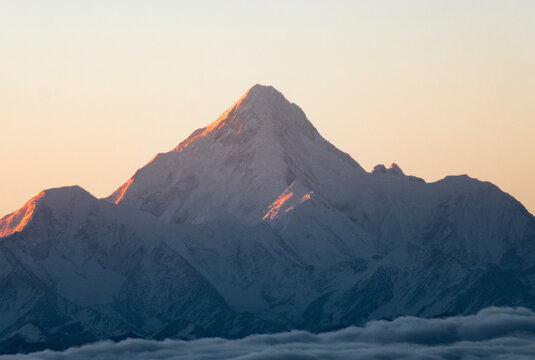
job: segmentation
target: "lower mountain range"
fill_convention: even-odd
[[[300,109],[272,87],[255,85],[214,123],[196,131],[172,151],[158,155],[107,198],[99,200],[78,186],[44,190],[19,210],[0,219],[0,353],[64,348],[97,340],[136,337],[153,339],[176,338],[187,339],[214,336],[231,338],[296,329],[319,332],[405,315],[438,317],[455,314],[472,314],[489,306],[520,306],[535,309],[535,219],[519,202],[492,184],[465,176],[449,176],[432,184],[405,174],[397,165],[377,167],[370,173],[323,138]]]

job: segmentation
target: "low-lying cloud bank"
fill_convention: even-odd
[[[428,360],[457,359],[522,359],[535,358],[535,312],[525,308],[497,308],[493,307],[482,310],[477,315],[459,316],[440,319],[425,319],[413,317],[401,317],[391,321],[372,321],[363,327],[350,327],[339,331],[320,334],[313,334],[303,331],[266,335],[255,335],[239,340],[228,340],[217,338],[202,339],[191,341],[169,340],[161,341],[130,339],[117,343],[106,341],[71,349],[61,352],[46,351],[24,355],[0,356],[0,360],[69,359],[93,360],[116,359],[140,360],[153,359],[190,359],[194,360],[231,359],[249,360],[272,359],[384,359],[424,359]]]

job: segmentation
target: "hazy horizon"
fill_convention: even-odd
[[[4,55],[0,59],[0,165],[5,174],[0,180],[0,217],[17,209],[43,189],[78,184],[97,197],[106,197],[157,154],[169,151],[196,129],[211,123],[255,83],[272,85],[303,110],[322,135],[369,171],[377,164],[397,163],[407,174],[419,176],[431,183],[448,175],[464,174],[493,183],[518,200],[535,215],[535,142],[535,27],[532,21],[535,3],[527,1],[450,1],[308,2],[218,2],[115,1],[83,4],[64,1],[0,1],[0,37]]]

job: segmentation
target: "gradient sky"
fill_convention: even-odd
[[[44,188],[78,184],[98,197],[107,196],[159,152],[169,151],[194,130],[209,124],[255,83],[275,86],[291,101],[300,105],[322,135],[370,171],[375,164],[397,162],[405,172],[433,182],[449,174],[465,174],[494,183],[520,201],[535,215],[535,1],[451,1],[260,1],[76,1],[0,0],[0,216],[15,210]]]

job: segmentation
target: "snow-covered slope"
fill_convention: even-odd
[[[349,180],[364,174],[364,170],[350,157],[322,138],[298,106],[287,101],[281,93],[271,87],[255,85],[212,124],[196,131],[170,152],[158,155],[108,198],[115,203],[137,208],[151,213],[168,221],[176,223],[199,223],[215,219],[226,214],[235,217],[244,223],[251,224],[259,221],[270,211],[270,207],[289,186],[296,182],[310,191],[322,187],[332,191],[333,182],[339,179]]]
[[[355,161],[323,139],[297,106],[290,103],[274,88],[256,85],[214,123],[195,132],[171,152],[158,155],[108,198],[99,200],[77,186],[43,191],[16,212],[0,220],[0,352],[66,346],[99,339],[138,336],[147,338],[221,336],[230,337],[295,328],[321,331],[375,319],[404,315],[437,316],[449,313],[472,313],[491,305],[535,307],[535,218],[517,201],[494,185],[465,176],[449,176],[435,183],[426,183],[418,177],[405,175],[399,165],[378,166],[368,174]]]
[[[182,237],[190,236],[187,230],[179,231],[142,212],[117,206],[106,201],[97,199],[78,186],[43,191],[29,203],[33,208],[30,219],[25,226],[0,241],[0,352],[15,349],[37,349],[41,346],[62,347],[100,339],[121,338],[129,336],[156,337],[195,337],[211,335],[237,336],[247,334],[249,330],[270,331],[278,329],[251,315],[232,310],[211,284],[185,259],[168,245]],[[30,339],[25,335],[29,327],[38,337]]]

